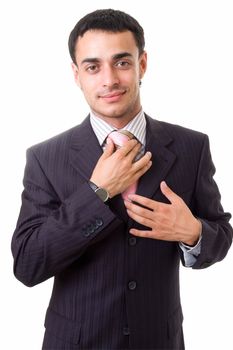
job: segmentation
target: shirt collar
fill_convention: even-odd
[[[140,110],[140,111],[123,129],[128,131],[132,133],[138,140],[141,144],[145,146],[146,138],[146,119],[143,110]],[[91,125],[96,136],[101,146],[102,146],[106,138],[109,134],[110,133],[115,130],[122,130],[113,127],[103,120],[95,115],[91,110],[90,115],[90,119]]]

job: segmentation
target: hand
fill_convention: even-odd
[[[141,145],[137,140],[132,140],[128,141],[125,145],[118,149],[114,152],[115,147],[113,141],[109,139],[103,154],[99,159],[95,167],[91,176],[90,180],[98,186],[103,188],[107,190],[111,198],[120,193],[121,193],[128,187],[139,179],[150,167],[152,163],[150,159],[151,159],[151,153],[147,152],[140,160],[134,162],[135,157],[140,149]]]
[[[130,195],[129,199],[147,208],[140,207],[140,206],[129,201],[125,201],[125,205],[129,216],[137,222],[151,229],[152,230],[143,230],[131,229],[130,233],[137,236],[169,241],[178,241],[192,246],[196,244],[201,234],[201,222],[194,217],[184,201],[169,188],[163,180],[160,185],[161,190],[165,197],[169,200],[171,204],[167,204],[159,202],[137,195]]]

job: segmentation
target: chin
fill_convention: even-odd
[[[93,110],[96,114],[104,116],[108,118],[118,118],[127,113],[125,109],[113,107],[114,106],[107,106],[107,107],[99,109],[93,109]]]

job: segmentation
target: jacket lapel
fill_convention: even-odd
[[[75,128],[72,136],[69,156],[71,165],[73,166],[79,175],[84,181],[88,181],[98,160],[103,153],[102,149],[94,132],[91,126],[89,115],[83,122],[83,123]],[[124,204],[121,195],[117,195],[110,201],[109,206],[111,210],[119,216],[126,222],[128,218]]]
[[[89,115],[83,122],[83,123],[75,128],[71,139],[71,143],[69,157],[70,155],[70,161],[72,165],[83,179],[89,180],[93,170],[99,158],[103,152],[101,147],[92,129],[90,122]]]
[[[137,193],[140,195],[150,198],[154,195],[159,188],[161,181],[165,180],[166,176],[172,167],[176,159],[176,155],[170,151],[167,147],[173,140],[164,130],[161,123],[147,116],[146,115],[147,123],[146,150],[152,152],[152,165],[150,169],[142,177],[139,182]]]
[[[162,127],[161,123],[147,116],[146,115],[147,122],[146,151],[152,151],[152,166],[142,177],[139,181],[137,193],[151,199],[158,189],[161,181],[165,180],[166,176],[174,164],[176,157],[167,147],[173,140]],[[99,158],[103,152],[95,135],[91,126],[89,116],[83,121],[83,123],[74,129],[71,140],[70,153],[70,161],[72,165],[76,170],[79,175],[84,181],[88,181]],[[128,218],[121,195],[117,195],[111,200],[109,205],[112,211],[119,215],[127,223]]]

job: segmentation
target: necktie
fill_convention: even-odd
[[[128,131],[126,130],[121,130],[119,131],[115,131],[111,132],[108,136],[114,143],[117,149],[121,147],[125,144],[130,140],[134,138],[134,135]],[[136,193],[137,187],[138,182],[136,182],[131,185],[121,194],[124,200],[127,199],[128,195]]]

